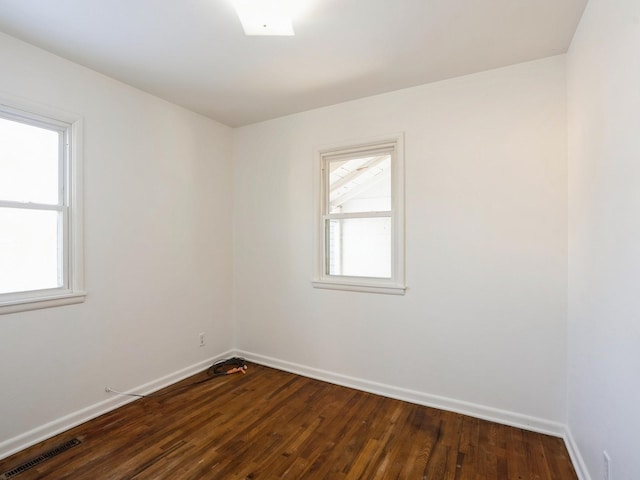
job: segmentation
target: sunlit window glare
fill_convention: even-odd
[[[62,285],[61,250],[61,238],[60,231],[62,223],[60,180],[60,132],[0,118],[0,294],[57,288]]]
[[[59,132],[0,118],[0,200],[49,204],[57,204],[59,199],[58,180]]]

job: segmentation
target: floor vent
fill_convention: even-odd
[[[54,457],[73,447],[78,445],[82,442],[77,439],[72,439],[42,454],[37,457],[26,462],[4,473],[0,474],[0,480],[8,480],[23,472],[44,462],[49,459]]]

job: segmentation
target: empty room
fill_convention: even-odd
[[[640,77],[640,2],[633,0],[281,0],[273,2],[248,0],[0,0],[0,415],[0,479],[219,479],[640,480],[637,433],[640,429]]]

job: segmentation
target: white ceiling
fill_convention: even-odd
[[[295,37],[246,37],[229,0],[0,0],[0,30],[69,59],[231,126],[238,126],[327,105],[566,52],[587,0],[310,0],[305,12],[294,20]]]

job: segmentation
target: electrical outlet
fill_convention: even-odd
[[[613,480],[612,473],[612,466],[611,459],[607,451],[603,451],[604,465],[604,473],[603,480]]]
[[[199,345],[200,347],[205,346],[205,333],[203,332],[202,331],[199,335]]]

